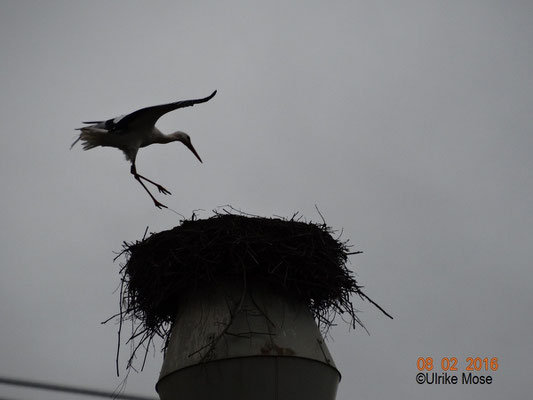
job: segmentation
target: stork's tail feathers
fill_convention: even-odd
[[[81,140],[82,142],[82,149],[87,150],[100,146],[106,146],[106,139],[108,132],[106,129],[103,129],[91,127],[84,127],[76,129],[81,131],[78,138],[71,145],[70,149],[72,149],[77,142]]]
[[[81,138],[82,137],[78,137],[72,144],[70,147],[70,151],[74,146]]]

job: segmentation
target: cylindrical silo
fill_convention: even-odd
[[[277,287],[271,288],[265,283],[256,283],[238,279],[213,285],[216,289],[195,289],[183,294],[165,354],[165,358],[156,388],[162,400],[214,400],[296,400],[300,399],[327,400],[335,399],[340,376],[311,313],[306,304]]]

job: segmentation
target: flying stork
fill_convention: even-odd
[[[177,131],[167,135],[163,134],[155,125],[158,119],[168,112],[181,108],[209,101],[217,93],[216,89],[212,94],[205,98],[181,101],[143,108],[129,114],[103,121],[94,121],[82,122],[91,125],[76,129],[82,131],[71,146],[71,149],[81,139],[84,151],[98,146],[109,147],[115,147],[123,151],[127,160],[131,162],[131,173],[147,192],[157,208],[168,208],[154,198],[142,180],[153,184],[163,195],[171,194],[168,190],[159,184],[141,175],[137,171],[135,162],[138,149],[157,143],[163,144],[178,141],[182,143],[202,162],[200,157],[193,146],[189,135],[181,131]]]

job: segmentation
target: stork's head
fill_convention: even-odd
[[[200,157],[193,146],[191,142],[190,136],[184,132],[180,131],[177,131],[169,135],[173,140],[182,142],[198,159],[201,163],[202,161]]]

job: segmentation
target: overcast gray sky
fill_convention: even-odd
[[[119,264],[112,261],[122,242],[139,239],[148,225],[151,232],[171,229],[180,218],[169,210],[157,210],[132,176],[122,154],[114,149],[68,150],[82,121],[115,117],[148,105],[206,96],[218,88],[218,95],[208,103],[170,113],[157,124],[165,133],[179,129],[188,132],[205,164],[200,164],[181,143],[142,149],[136,161],[140,172],[166,186],[174,195],[158,199],[186,217],[199,208],[201,217],[209,217],[213,208],[226,204],[263,216],[301,214],[312,220],[321,220],[314,207],[364,255],[353,256],[351,267],[369,295],[396,317],[392,322],[367,303],[356,303],[371,336],[360,329],[351,332],[341,320],[327,343],[343,376],[337,399],[526,399],[532,391],[533,333],[531,247],[533,240],[533,168],[531,122],[533,107],[533,3],[529,1],[207,1],[203,2],[71,1],[5,1],[0,1],[0,163],[1,167],[0,316],[0,375],[94,387],[111,391],[122,380],[115,375],[116,326],[99,324],[118,309]],[[460,373],[468,356],[498,357],[500,366],[490,386],[428,386],[415,383],[417,357],[458,357]],[[130,375],[126,392],[153,395],[162,357],[157,351],[143,372]],[[73,398],[0,386],[0,396],[30,399]]]

